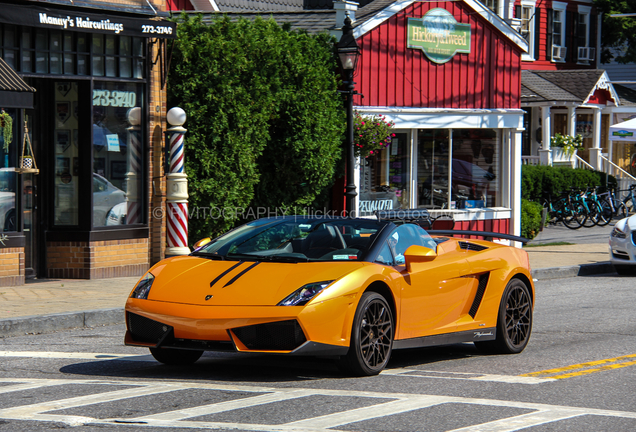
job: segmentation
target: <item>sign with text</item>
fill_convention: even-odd
[[[441,8],[434,8],[425,14],[421,19],[415,18],[408,18],[407,35],[407,48],[421,49],[430,60],[438,64],[442,64],[448,61],[457,53],[470,53],[471,43],[471,31],[470,24],[462,24],[457,22],[451,13]]]

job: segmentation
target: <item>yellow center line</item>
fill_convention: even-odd
[[[636,354],[631,354],[608,359],[601,360],[582,363],[559,368],[544,370],[521,375],[521,376],[534,377],[542,377],[551,376],[549,378],[560,379],[583,375],[601,371],[615,369],[629,366],[636,365],[636,360],[624,362],[626,360],[636,358]],[[562,372],[570,372],[568,373],[562,374]],[[601,367],[594,367],[602,365]]]

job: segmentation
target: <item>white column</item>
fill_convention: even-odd
[[[603,171],[602,161],[601,156],[601,113],[601,109],[595,107],[593,110],[594,115],[593,126],[593,145],[589,152],[589,162],[595,170]]]
[[[568,112],[567,135],[574,136],[576,135],[576,114],[575,107],[568,107]]]
[[[552,161],[550,145],[551,131],[550,110],[550,106],[541,106],[542,124],[542,150],[539,151],[540,161],[541,165],[552,165]]]
[[[511,137],[510,156],[509,163],[511,168],[510,173],[510,193],[512,216],[510,230],[511,234],[519,236],[521,232],[521,178],[522,164],[521,160],[522,148],[522,130],[511,130]],[[515,247],[520,247],[523,245],[518,242],[513,242]]]

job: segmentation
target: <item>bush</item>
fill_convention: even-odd
[[[524,199],[522,199],[521,214],[521,236],[530,239],[536,237],[541,229],[542,213],[543,208],[542,205],[535,202]]]
[[[210,24],[204,23],[202,15],[190,16],[182,13],[171,58],[172,67],[169,72],[168,99],[169,106],[180,106],[187,114],[185,145],[185,169],[189,182],[189,208],[196,215],[189,220],[190,242],[227,231],[244,218],[254,218],[264,207],[289,209],[311,205],[332,182],[341,154],[341,146],[345,124],[345,112],[341,97],[338,93],[337,62],[333,54],[334,38],[326,34],[314,35],[281,27],[272,19],[256,18],[252,21],[241,18],[235,21],[226,16],[214,16]]]
[[[522,169],[522,198],[532,201],[540,202],[549,195],[555,197],[559,195],[561,191],[566,191],[571,188],[584,189],[588,187],[601,186],[606,186],[606,180],[610,185],[616,185],[616,179],[612,176],[607,176],[605,173],[583,169],[573,169],[569,167],[554,167],[542,165],[524,165]]]

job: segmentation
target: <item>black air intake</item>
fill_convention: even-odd
[[[464,250],[477,251],[482,251],[489,248],[485,246],[480,245],[468,242],[466,242],[460,241],[459,244],[460,248]]]
[[[469,315],[474,319],[484,295],[485,291],[488,281],[489,277],[489,273],[484,273],[479,278],[479,282],[476,294],[473,303],[469,312]]]
[[[249,326],[231,329],[233,332],[246,347],[251,350],[276,351],[291,351],[303,344],[306,340],[305,336],[300,326],[296,320],[283,321]]]
[[[138,342],[158,343],[167,334],[171,331],[172,327],[157,321],[133,313],[127,312],[127,318],[128,330],[129,330],[133,339]]]

